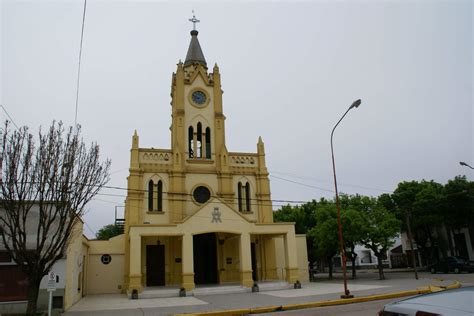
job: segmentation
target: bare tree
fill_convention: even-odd
[[[99,146],[94,142],[88,149],[80,136],[80,126],[65,129],[62,123],[53,122],[48,131],[39,131],[37,144],[26,126],[10,132],[8,122],[1,133],[0,156],[0,233],[3,246],[27,276],[29,285],[27,296],[28,300],[27,315],[35,314],[37,307],[37,301],[41,279],[49,272],[55,262],[63,257],[69,244],[75,226],[85,211],[85,206],[109,180],[110,159],[103,162],[99,161]]]

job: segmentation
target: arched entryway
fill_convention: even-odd
[[[217,241],[215,233],[206,233],[206,234],[193,235],[194,276],[194,280],[195,284],[214,284],[218,283],[217,252]]]

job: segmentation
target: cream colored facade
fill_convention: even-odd
[[[249,288],[257,281],[283,279],[290,283],[308,281],[306,243],[305,236],[295,236],[294,223],[274,223],[269,180],[265,160],[264,142],[259,138],[254,153],[228,152],[225,140],[225,120],[222,97],[221,78],[217,64],[210,73],[197,39],[198,32],[194,30],[185,63],[179,62],[171,83],[171,149],[140,148],[138,133],[133,133],[132,142],[127,197],[125,203],[125,225],[124,234],[106,241],[88,241],[87,294],[128,292],[142,292],[144,288],[154,286],[177,286],[190,292],[198,284],[219,284],[238,283]],[[111,260],[105,265],[100,261],[103,254],[110,255]]]
[[[140,148],[138,133],[133,134],[125,214],[125,221],[123,273],[123,289],[129,293],[135,290],[139,293],[147,286],[162,285],[179,286],[190,291],[199,283],[238,283],[249,288],[257,281],[283,279],[291,283],[307,281],[307,263],[305,238],[296,238],[293,223],[273,223],[270,188],[263,141],[259,137],[256,153],[229,152],[226,145],[221,79],[217,64],[210,73],[197,39],[197,31],[191,31],[192,38],[185,63],[179,62],[172,77],[171,92],[172,102],[171,149]]]

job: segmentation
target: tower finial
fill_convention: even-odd
[[[194,12],[194,10],[192,10],[193,16],[191,19],[188,20],[193,23],[193,30],[196,31],[196,23],[198,23],[201,21],[197,19],[196,18]]]

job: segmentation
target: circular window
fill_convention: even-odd
[[[101,262],[104,264],[109,264],[111,261],[111,256],[109,254],[105,254],[101,256]]]
[[[202,204],[203,203],[207,202],[210,198],[211,194],[208,188],[204,186],[199,186],[194,190],[193,195],[195,201]]]

